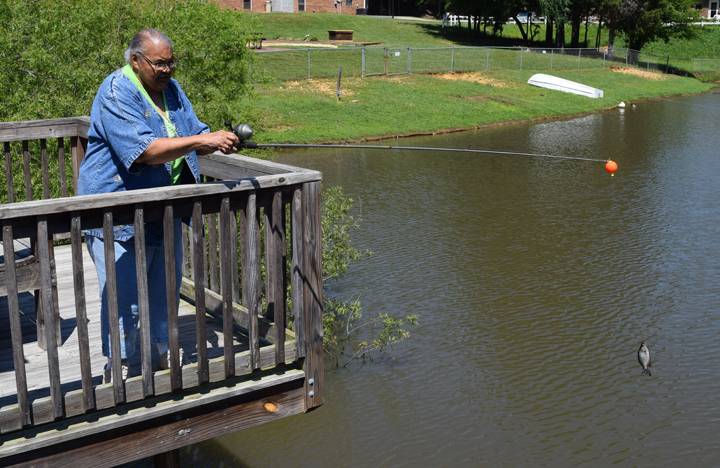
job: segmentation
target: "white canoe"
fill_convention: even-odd
[[[550,75],[544,74],[535,74],[528,79],[528,84],[544,88],[575,94],[592,98],[603,98],[603,90],[565,79]]]

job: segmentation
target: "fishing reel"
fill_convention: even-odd
[[[256,143],[250,141],[254,133],[251,127],[247,124],[238,124],[233,127],[231,121],[226,121],[225,125],[238,137],[239,141],[237,148],[257,148]]]

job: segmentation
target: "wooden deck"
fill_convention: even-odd
[[[74,296],[70,245],[55,247],[58,296],[62,339],[58,346],[58,356],[63,365],[60,370],[63,393],[81,388],[80,360]],[[35,319],[36,315],[34,296],[28,292],[20,295],[20,302],[24,342],[23,347],[30,400],[50,396],[47,354],[37,344]],[[91,356],[91,366],[94,384],[101,384],[105,359],[101,352],[100,321],[100,302],[97,277],[93,263],[83,244],[83,262],[86,293],[85,291]],[[8,328],[8,314],[7,297],[0,297],[0,408],[17,402],[12,355],[12,345]],[[185,365],[197,361],[195,334],[195,307],[181,299],[179,311],[179,329],[180,345],[183,350]],[[225,346],[222,329],[209,314],[206,319],[208,358],[223,356]],[[248,341],[239,342],[237,333],[233,342],[234,354],[248,349]]]
[[[199,157],[203,183],[84,196],[72,196],[87,143],[88,117],[0,124],[7,193],[0,192],[0,219],[3,251],[26,251],[30,256],[14,262],[0,261],[0,465],[31,464],[42,466],[114,466],[319,407],[323,404],[322,282],[319,172],[236,155],[211,154]],[[175,271],[173,222],[176,218],[192,219],[192,228],[184,228],[185,259],[181,284],[169,273],[164,285],[148,285],[147,270],[136,268],[142,374],[123,380],[120,373],[118,309],[114,299],[109,304],[111,344],[113,348],[113,382],[102,383],[106,359],[101,352],[98,276],[81,237],[83,230],[101,228],[110,240],[115,226],[133,224],[137,241],[135,252],[138,266],[145,263],[144,235],[148,222],[164,225],[165,272]],[[152,370],[148,299],[149,287],[164,287],[166,291],[180,290],[180,307],[168,310],[170,370]],[[110,299],[116,296],[118,279],[110,260],[106,286]],[[107,259],[115,258],[108,241],[104,254]]]

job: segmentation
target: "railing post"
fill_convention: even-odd
[[[451,49],[451,57],[450,72],[453,73],[454,73],[455,69],[455,49],[453,46]]]
[[[296,188],[293,192],[291,211],[292,248],[291,275],[292,304],[293,326],[296,337],[296,351],[299,358],[305,357],[305,342],[303,304],[303,235],[304,231],[303,226],[303,193],[300,188]]]
[[[21,426],[32,424],[28,394],[24,355],[23,350],[23,340],[20,313],[15,263],[13,227],[7,223],[3,228],[3,246],[5,262],[5,282],[7,297],[13,360],[15,373],[17,397],[20,412]]]
[[[71,221],[71,239],[73,282],[75,297],[76,321],[83,393],[83,410],[87,411],[96,408],[95,397],[92,383],[91,358],[89,347],[88,318],[87,318],[83,264],[81,220],[80,216],[72,216]]]
[[[276,332],[275,351],[275,362],[277,366],[285,361],[285,309],[286,300],[285,255],[284,208],[281,191],[277,190],[273,193],[271,201],[265,207],[266,282],[267,310],[265,317],[274,323]]]
[[[489,57],[490,55],[490,49],[486,49],[486,65],[485,70],[488,71],[489,71],[490,67]]]
[[[141,370],[142,368],[143,390],[143,395],[146,397],[154,393],[154,383],[152,370],[151,353],[151,340],[150,321],[149,298],[149,290],[147,274],[147,258],[145,246],[145,230],[144,209],[141,204],[135,207],[134,224],[134,228],[135,234],[134,239],[136,271],[136,278],[140,328]]]
[[[259,358],[259,338],[258,321],[260,286],[259,223],[257,209],[257,193],[253,190],[248,195],[244,212],[245,240],[244,262],[242,272],[243,301],[248,311],[248,328],[251,369],[256,369],[260,367]]]
[[[551,49],[550,66],[550,70],[553,70],[554,51],[554,49]]]
[[[303,240],[303,272],[304,280],[303,303],[303,311],[306,353],[305,362],[305,373],[306,411],[323,404],[324,376],[323,349],[323,331],[322,326],[323,304],[321,264],[320,193],[320,182],[305,183],[303,190],[304,229]]]
[[[72,166],[73,188],[75,194],[77,194],[77,183],[79,175],[79,168],[81,163],[84,158],[87,145],[87,139],[80,137],[71,137],[71,148]]]
[[[205,317],[206,312],[205,289],[205,257],[203,237],[204,230],[202,216],[202,202],[198,200],[193,203],[191,240],[193,247],[192,251],[193,253],[192,265],[193,269],[193,282],[195,294],[196,318],[196,339],[198,370],[198,382],[201,386],[209,381],[209,374],[206,339],[207,341]]]
[[[4,150],[5,168],[6,181],[7,185],[8,203],[14,203],[15,199],[14,187],[13,178],[12,157],[11,150],[9,142],[4,142],[3,145]]]
[[[412,73],[412,50],[409,46],[407,49],[407,67],[406,71],[408,75]]]
[[[236,372],[233,345],[233,277],[233,271],[237,266],[233,245],[236,245],[236,240],[231,233],[231,225],[236,222],[234,215],[231,211],[229,196],[221,199],[220,212],[220,274],[222,305],[222,314],[224,349],[224,365],[225,379],[234,376]]]
[[[124,385],[122,379],[120,332],[119,325],[119,311],[117,289],[113,224],[113,213],[109,208],[104,212],[103,219],[103,235],[104,257],[106,272],[106,281],[105,286],[110,334],[111,367],[114,399],[116,405],[124,403],[126,398]],[[127,333],[127,324],[124,329]]]

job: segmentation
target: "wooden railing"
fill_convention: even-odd
[[[52,121],[0,124],[0,141],[4,142],[8,203],[0,205],[4,259],[4,291],[7,296],[17,401],[0,408],[0,432],[7,433],[69,418],[79,418],[103,410],[119,410],[128,403],[192,391],[221,382],[236,382],[238,378],[270,369],[302,366],[305,376],[306,410],[322,404],[323,373],[322,350],[322,307],[319,172],[233,155],[214,154],[201,157],[201,171],[207,183],[86,196],[68,196],[74,192],[64,183],[66,142],[69,137],[72,157],[72,187],[76,186],[79,165],[84,154],[88,120],[81,118]],[[113,382],[99,385],[93,375],[92,341],[89,336],[86,285],[83,269],[83,230],[102,227],[104,233]],[[114,263],[113,226],[134,225],[142,375],[124,380],[121,375],[120,336],[116,295],[118,284]],[[49,396],[30,398],[22,344],[28,340],[23,334],[18,295],[23,288],[15,259],[16,241],[31,238],[38,267],[38,315],[47,324],[43,331],[48,365]],[[170,370],[152,370],[148,291],[147,282],[145,239],[147,223],[161,223],[163,230],[168,316]],[[60,376],[64,357],[59,351],[57,295],[71,294],[74,305],[82,388],[66,390]],[[183,365],[179,357],[178,309],[174,292],[179,288],[183,299],[194,304],[196,361]],[[58,271],[52,240],[63,239],[70,244],[72,289],[64,292],[54,285]],[[206,340],[206,313],[215,316],[223,332],[224,356],[209,359]],[[182,284],[175,284],[174,225],[177,218],[184,219],[183,240],[185,249]],[[18,203],[13,184],[13,145],[19,145],[23,168],[24,201]],[[46,140],[55,137],[57,185],[53,185]],[[31,138],[40,139],[39,175],[32,171]],[[35,199],[31,182],[42,180],[41,200]],[[233,341],[245,336],[238,352],[234,348]]]

